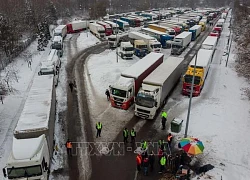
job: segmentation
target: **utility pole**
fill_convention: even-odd
[[[194,83],[195,76],[196,70],[196,66],[198,53],[197,51],[195,59],[195,63],[193,73],[191,88],[189,102],[188,111],[186,123],[185,132],[184,138],[187,138],[188,128],[189,124],[190,114],[191,108],[192,98]]]
[[[118,30],[116,30],[116,60],[118,64],[118,37],[117,39]],[[117,21],[117,15],[116,18],[116,28],[118,26]]]

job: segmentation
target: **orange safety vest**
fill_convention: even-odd
[[[167,137],[168,142],[171,140],[172,136],[173,135]]]
[[[142,159],[141,158],[140,156],[137,156],[136,159],[137,164],[141,164]]]
[[[67,142],[66,145],[67,148],[72,148],[72,143],[71,142]]]

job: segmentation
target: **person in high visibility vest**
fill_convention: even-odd
[[[167,137],[167,141],[170,149],[171,146],[172,140],[173,137],[171,133],[169,133]]]
[[[147,143],[144,139],[144,141],[142,141],[141,146],[142,149],[145,150],[147,149]]]
[[[165,141],[162,139],[161,138],[158,142],[159,148],[163,150],[164,150],[165,146]]]
[[[128,141],[129,132],[127,128],[126,127],[123,131],[124,144],[125,143],[129,142]]]
[[[142,157],[139,153],[136,157],[137,171],[140,171],[141,169],[142,161]]]
[[[159,173],[162,173],[164,171],[166,164],[166,158],[165,154],[161,157],[160,162],[160,169]]]
[[[162,112],[161,116],[162,118],[162,130],[164,130],[166,125],[167,117],[168,116],[167,112],[163,111]]]
[[[96,122],[96,127],[97,131],[96,138],[99,137],[101,137],[102,124],[103,123],[99,122],[97,124]]]
[[[71,156],[72,156],[72,142],[68,139],[65,145],[66,145],[67,150],[67,154]]]
[[[130,133],[131,139],[131,143],[134,144],[135,142],[136,134],[136,130],[135,132],[134,128],[132,128]]]

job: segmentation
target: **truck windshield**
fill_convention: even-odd
[[[105,29],[109,32],[113,30],[110,28]]]
[[[168,34],[171,35],[175,35],[175,32],[173,31],[169,31]]]
[[[161,44],[153,44],[155,45],[151,45],[151,48],[161,48]]]
[[[184,79],[186,83],[192,84],[192,80],[193,76],[191,75],[185,75],[185,78]],[[194,84],[197,85],[201,84],[200,83],[200,77],[196,76],[195,76],[194,80]]]
[[[147,49],[147,45],[136,45],[136,48],[141,49]]]
[[[60,33],[56,32],[58,33],[54,32],[54,36],[61,36],[61,33]]]
[[[41,165],[40,167],[40,165],[36,165],[36,166],[23,167],[15,168],[8,168],[7,170],[8,174],[8,178],[10,179],[26,177],[38,176],[42,175]]]
[[[122,90],[114,88],[111,88],[111,93],[112,95],[121,97],[125,98],[126,97],[127,91]]]
[[[142,93],[138,93],[137,95],[136,102],[137,105],[146,107],[150,108],[154,107],[155,101],[153,97],[153,96]]]
[[[98,30],[99,33],[105,33],[105,30]]]
[[[116,38],[108,38],[108,41],[116,41]]]
[[[124,50],[127,51],[133,51],[135,49],[132,47],[125,47]]]

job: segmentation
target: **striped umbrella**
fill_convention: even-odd
[[[180,142],[179,144],[182,149],[186,152],[191,155],[195,155],[200,154],[203,152],[204,148],[204,146],[202,142],[196,138],[183,138]]]

